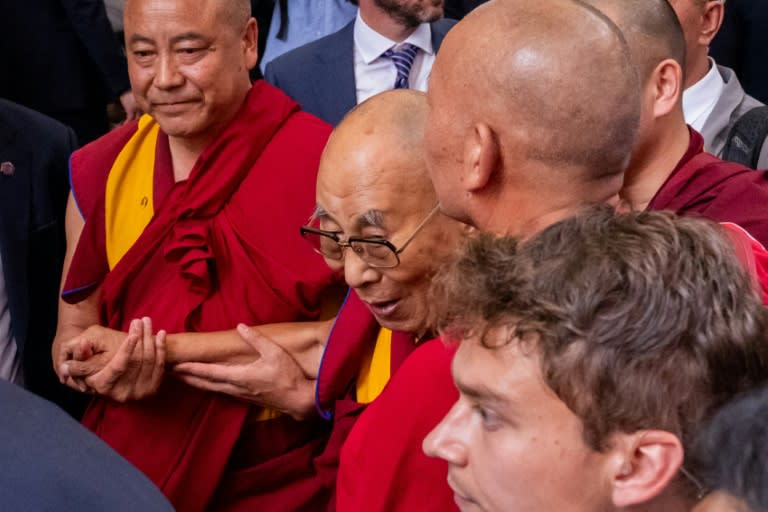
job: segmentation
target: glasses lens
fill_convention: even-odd
[[[381,268],[385,268],[397,266],[398,262],[397,256],[391,248],[385,242],[371,241],[356,241],[351,242],[352,250],[367,263],[372,266]]]
[[[314,248],[317,252],[330,259],[338,260],[342,258],[342,249],[334,239],[329,236],[311,231],[303,231],[302,233],[304,237]]]

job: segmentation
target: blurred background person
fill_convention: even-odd
[[[0,378],[22,386],[60,405],[76,416],[81,411],[84,400],[59,383],[51,363],[51,347],[56,328],[59,283],[64,257],[64,214],[68,191],[68,158],[77,146],[76,137],[71,129],[52,119],[19,105],[0,99]]]
[[[110,25],[103,0],[26,0],[0,2],[0,50],[3,56],[3,70],[0,82],[0,96],[45,114],[73,128],[80,144],[84,145],[108,131],[107,104],[119,100],[130,119],[139,112],[130,89],[126,61]]]
[[[356,105],[377,94],[392,89],[407,88],[425,91],[435,55],[444,37],[456,21],[443,19],[444,6],[442,1],[414,2],[407,0],[360,0],[356,18],[337,32],[287,53],[271,62],[265,67],[265,79],[280,88],[301,105],[304,110],[333,125],[338,124],[344,115]]]
[[[768,2],[759,0],[728,0],[722,26],[711,47],[711,56],[718,62],[734,70],[747,93],[764,103],[768,101],[768,30]]]
[[[724,406],[700,434],[693,451],[693,458],[704,468],[701,476],[710,493],[694,510],[694,512],[768,512],[768,388],[764,388],[736,399]]]

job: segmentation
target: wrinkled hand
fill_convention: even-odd
[[[153,337],[152,332],[152,321],[147,317],[131,322],[128,334],[109,361],[97,372],[83,376],[88,373],[84,366],[89,362],[71,361],[63,364],[67,367],[62,369],[62,373],[71,377],[80,385],[84,386],[84,391],[101,395],[120,402],[142,399],[155,393],[161,384],[164,373],[165,359],[165,331],[160,331]]]
[[[93,325],[71,340],[64,343],[61,348],[55,366],[59,378],[62,383],[82,392],[88,391],[83,379],[103,369],[114,356],[126,338],[127,334],[123,332],[111,329],[98,325]]]
[[[254,357],[247,362],[209,363],[184,362],[176,365],[173,369],[177,376],[187,384],[200,389],[226,394],[283,412],[297,419],[302,419],[308,416],[314,407],[314,380],[308,379],[294,359],[282,348],[256,329],[241,324],[236,328],[242,339],[254,349]]]
[[[128,121],[139,117],[142,113],[131,90],[129,90],[121,95],[119,99],[122,106],[126,114],[126,120]]]

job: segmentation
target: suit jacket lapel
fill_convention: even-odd
[[[738,83],[736,78],[732,73],[729,77],[721,72],[726,82],[723,90],[709,117],[707,119],[701,131],[705,141],[710,141],[706,146],[706,150],[711,153],[716,155],[723,151],[729,131],[725,129],[730,125],[731,116],[744,99],[745,93]]]
[[[27,274],[28,230],[29,226],[31,182],[30,167],[32,156],[27,148],[16,146],[16,128],[0,120],[0,162],[11,162],[15,169],[12,175],[0,174],[0,251],[13,328],[14,335],[19,346],[23,345],[26,336],[27,318]]]
[[[455,21],[451,20],[444,19],[431,23],[430,27],[431,29],[431,39],[434,53],[437,53],[444,38],[449,30],[455,25]]]
[[[334,122],[330,124],[338,124],[343,114],[350,110],[357,104],[356,85],[354,69],[354,20],[338,31],[328,45],[324,45],[316,55],[319,66],[315,73],[314,80],[316,97],[321,98],[323,102],[334,115],[328,117]]]

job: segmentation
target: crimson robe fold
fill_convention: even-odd
[[[742,227],[765,246],[768,242],[768,171],[756,171],[739,164],[724,161],[704,151],[704,141],[700,134],[690,128],[690,143],[688,149],[666,181],[657,192],[647,207],[648,210],[671,210],[686,216],[696,215],[720,222],[731,222]]]

